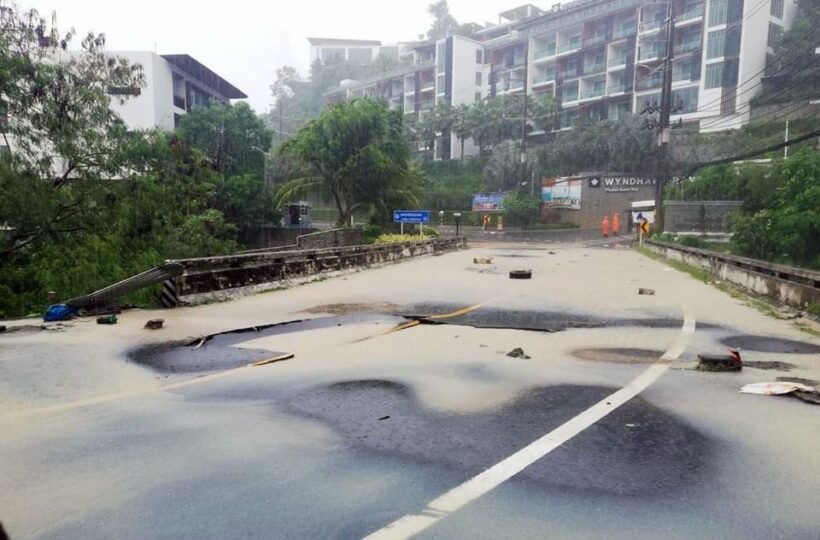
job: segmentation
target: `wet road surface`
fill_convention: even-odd
[[[114,328],[78,322],[62,331],[17,333],[0,337],[0,480],[0,519],[12,538],[362,538],[406,516],[421,513],[432,501],[593,410],[652,369],[668,367],[640,391],[525,468],[421,531],[418,538],[817,538],[820,525],[815,496],[820,485],[820,408],[795,399],[737,394],[740,385],[787,376],[820,379],[820,341],[787,322],[769,318],[729,296],[626,249],[587,249],[562,245],[545,249],[485,248],[406,263],[227,303],[162,312],[167,329],[149,333],[140,327],[156,313],[126,312]],[[744,359],[759,368],[724,375],[691,370],[698,352],[723,352],[727,346],[741,347]],[[533,268],[532,281],[509,281],[509,269]],[[249,364],[293,352],[293,359],[250,368]],[[480,273],[473,257],[495,258]],[[655,297],[637,295],[639,285],[655,288]],[[693,318],[694,332],[684,333],[688,312]],[[529,359],[506,355],[520,347]]]

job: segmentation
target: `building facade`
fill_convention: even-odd
[[[359,96],[388,98],[392,107],[401,107],[408,116],[423,114],[441,100],[457,106],[491,96],[518,94],[555,96],[562,106],[558,129],[569,129],[581,122],[615,120],[626,114],[641,113],[660,104],[664,62],[667,55],[669,3],[644,0],[579,0],[555,5],[545,11],[529,4],[502,13],[498,23],[474,28],[471,37],[452,36],[436,42],[420,43],[413,46],[411,66],[386,76],[364,81],[349,81],[328,94],[329,101]],[[768,66],[774,63],[773,51],[784,31],[790,27],[797,8],[795,0],[671,0],[672,21],[672,121],[691,124],[703,132],[738,128],[750,121],[750,99],[755,95]],[[460,152],[453,135],[437,140],[436,158],[457,157]],[[543,132],[530,121],[533,136]],[[478,151],[470,142],[468,155]]]
[[[310,49],[310,59],[311,63],[316,61],[325,62],[344,60],[353,63],[367,63],[376,59],[379,55],[395,59],[398,58],[400,44],[384,44],[378,40],[367,40],[309,37]]]
[[[145,78],[145,86],[139,90],[138,95],[129,98],[123,105],[116,100],[112,100],[111,107],[131,129],[147,129],[158,128],[164,130],[171,130],[175,128],[180,118],[194,107],[214,103],[229,103],[233,99],[246,99],[247,95],[189,55],[185,54],[164,55],[143,51],[111,52],[112,55],[126,58],[131,63],[138,63],[142,65]]]

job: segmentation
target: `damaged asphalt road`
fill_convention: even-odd
[[[53,538],[64,540],[362,538],[407,516],[422,515],[438,519],[416,539],[670,538],[816,538],[820,525],[815,496],[820,486],[820,459],[816,451],[820,408],[793,398],[739,394],[742,385],[788,379],[819,381],[818,339],[752,310],[727,295],[626,249],[588,249],[564,245],[557,249],[478,249],[411,261],[230,302],[154,313],[124,312],[115,327],[79,322],[62,332],[16,332],[0,337],[0,479],[0,520],[12,539]],[[442,496],[475,484],[476,477],[532,450],[535,460],[460,506],[430,510]],[[688,369],[700,353],[724,354],[729,346],[739,346],[749,369],[734,373],[709,373]],[[494,274],[465,270],[475,258],[493,260]],[[510,281],[509,271],[524,266],[533,270],[531,280]],[[165,318],[164,329],[150,332],[142,328],[148,318]],[[293,353],[287,360],[244,370],[236,368]],[[637,295],[642,286],[657,294]],[[668,353],[679,360],[657,361]]]

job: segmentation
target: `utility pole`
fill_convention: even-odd
[[[659,159],[658,173],[655,185],[655,230],[662,233],[664,229],[663,202],[663,192],[665,184],[669,181],[671,167],[670,166],[671,155],[669,149],[671,134],[670,118],[672,107],[672,73],[674,49],[674,17],[673,4],[670,0],[667,9],[666,32],[666,52],[663,69],[663,77],[658,135]]]
[[[523,171],[526,176],[528,163],[527,148],[527,129],[528,103],[528,61],[529,47],[525,43],[524,50],[523,98],[522,132],[521,161],[523,165]],[[533,187],[532,178],[530,179],[531,189],[531,197],[533,193]]]

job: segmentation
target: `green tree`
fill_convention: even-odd
[[[101,196],[111,178],[129,174],[121,157],[127,138],[125,126],[109,106],[109,94],[116,93],[114,99],[125,100],[130,95],[138,92],[143,82],[141,67],[105,53],[103,35],[88,34],[81,42],[81,54],[66,53],[74,37],[73,32],[62,33],[51,23],[34,11],[21,12],[3,2],[0,7],[0,98],[8,119],[0,125],[5,142],[12,141],[10,156],[6,156],[3,191],[6,199],[26,203],[16,207],[6,204],[0,219],[7,229],[0,243],[0,256],[7,256],[44,238],[70,234],[94,226]],[[29,191],[25,193],[14,182],[16,176]]]
[[[438,0],[428,5],[427,11],[433,19],[431,26],[427,33],[427,38],[431,40],[438,40],[446,37],[452,33],[458,26],[458,21],[451,15],[447,0]]]
[[[465,144],[465,140],[471,136],[473,131],[473,127],[471,123],[470,105],[462,104],[453,110],[452,131],[456,136],[460,144],[460,160],[464,162],[465,152],[464,148]]]
[[[510,217],[510,225],[516,224],[522,226],[526,226],[531,224],[537,219],[541,201],[536,197],[521,191],[515,191],[504,198],[503,203],[503,208],[506,216]]]
[[[199,149],[212,160],[214,170],[227,176],[238,175],[249,173],[263,175],[265,165],[265,154],[271,149],[272,135],[246,102],[240,102],[233,105],[213,104],[206,107],[196,107],[182,117],[176,132],[181,139],[191,146]]]
[[[746,255],[771,260],[781,260],[820,269],[820,244],[817,240],[820,236],[820,182],[820,152],[814,149],[804,149],[785,159],[777,160],[768,172],[760,176],[759,185],[768,187],[768,195],[766,199],[758,197],[735,216],[732,225],[733,236],[732,243],[739,252]],[[762,179],[773,180],[768,182]]]
[[[417,203],[421,173],[411,163],[410,153],[403,135],[402,114],[396,111],[390,111],[383,102],[365,99],[357,99],[329,106],[317,119],[311,121],[283,146],[282,153],[302,165],[293,173],[291,179],[280,187],[277,193],[277,202],[280,206],[300,195],[308,193],[324,193],[332,199],[338,212],[338,223],[343,226],[349,224],[354,211],[365,206],[384,212],[390,206],[411,206]]]

